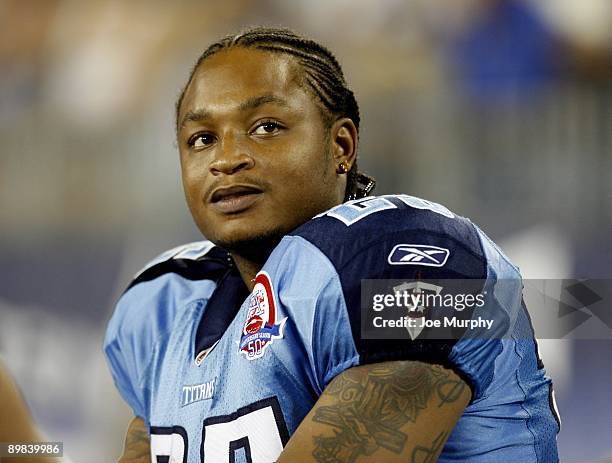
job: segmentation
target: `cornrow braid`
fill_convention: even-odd
[[[235,35],[228,36],[209,46],[198,59],[190,74],[189,78],[176,103],[176,127],[178,132],[178,116],[186,90],[190,84],[197,69],[206,59],[220,51],[235,47],[253,48],[270,52],[286,54],[294,57],[301,67],[309,90],[322,106],[321,114],[328,129],[339,118],[346,117],[351,119],[359,132],[360,117],[358,104],[353,93],[348,87],[341,67],[334,55],[325,47],[314,41],[300,36],[289,29],[256,27]],[[356,160],[348,173],[345,200],[354,199],[366,196],[374,189],[375,183],[374,179],[358,171]]]

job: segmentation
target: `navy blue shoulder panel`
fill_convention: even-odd
[[[139,284],[147,281],[151,281],[165,274],[174,273],[188,280],[211,280],[217,282],[225,273],[231,264],[231,259],[228,252],[216,246],[215,245],[201,255],[194,258],[169,256],[167,260],[163,260],[147,267],[135,277],[125,291],[126,292],[133,287]]]
[[[373,262],[374,266],[357,269],[364,274],[358,278],[395,278],[399,270],[403,279],[407,273],[426,270],[432,278],[486,278],[486,262],[477,232],[469,220],[454,214],[441,205],[406,195],[388,195],[362,199],[348,202],[334,208],[306,223],[295,230],[290,234],[303,237],[319,248],[331,261],[337,269],[342,269],[353,259],[369,251],[375,250],[374,254],[383,253]],[[399,244],[409,244],[435,246],[450,250],[447,261],[443,266],[436,266],[440,261],[438,256],[432,255],[433,259],[423,260],[421,265],[390,265],[387,258],[402,259],[401,251],[391,256],[392,249]]]
[[[436,280],[475,279],[471,292],[480,291],[487,276],[486,260],[476,230],[469,220],[455,215],[441,205],[405,195],[389,195],[355,200],[336,207],[318,216],[290,233],[302,237],[317,247],[333,264],[340,278],[351,324],[352,333],[363,364],[387,360],[416,359],[446,364],[448,355],[456,340],[418,339],[414,341],[396,340],[366,340],[361,338],[361,280],[368,279]]]

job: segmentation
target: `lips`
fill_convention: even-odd
[[[252,206],[261,196],[263,190],[251,185],[234,185],[227,187],[220,187],[214,190],[210,197],[210,202],[216,210],[222,213],[229,214],[241,212]]]

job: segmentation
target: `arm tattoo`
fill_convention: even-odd
[[[443,431],[436,437],[430,447],[416,446],[413,450],[411,459],[411,463],[434,463],[438,461],[438,456],[442,448],[443,443],[445,442],[448,435],[448,432]]]
[[[462,396],[466,383],[460,379],[447,378],[439,382],[436,386],[436,391],[439,401],[438,407],[441,407],[446,404],[452,403],[456,401]]]
[[[449,372],[440,366],[407,361],[389,364],[381,363],[367,370],[356,368],[348,370],[336,378],[326,389],[326,393],[335,399],[334,405],[318,407],[312,420],[334,427],[334,436],[314,436],[315,448],[313,455],[319,463],[346,463],[355,462],[360,455],[370,455],[382,447],[398,454],[403,451],[408,436],[399,429],[408,422],[415,422],[421,411],[425,409],[431,397],[435,397],[439,407],[454,402],[460,397],[465,385],[462,380],[458,381],[451,377]],[[413,453],[413,461],[428,451],[434,452],[437,441],[441,445],[445,440],[446,434],[442,433],[434,442],[431,449],[416,447]]]

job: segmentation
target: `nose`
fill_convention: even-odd
[[[250,154],[246,151],[233,134],[227,134],[222,139],[217,148],[215,157],[209,166],[210,172],[214,175],[218,175],[222,174],[229,175],[233,174],[241,170],[246,170],[254,167],[254,161]]]

